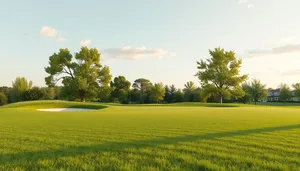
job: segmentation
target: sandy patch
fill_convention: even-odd
[[[96,110],[94,109],[78,108],[50,108],[46,109],[37,109],[37,111],[53,112],[70,112],[83,111],[87,111]]]

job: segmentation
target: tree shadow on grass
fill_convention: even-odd
[[[193,135],[173,137],[162,138],[147,140],[141,140],[126,142],[109,142],[102,144],[93,145],[87,146],[79,146],[73,147],[54,150],[48,150],[32,152],[26,152],[14,154],[0,154],[0,164],[8,164],[18,162],[34,162],[38,160],[47,159],[53,159],[61,157],[68,157],[98,152],[118,152],[121,150],[128,148],[137,148],[155,147],[161,145],[175,144],[181,142],[186,142],[202,140],[206,140],[225,137],[241,136],[245,135],[261,133],[287,130],[294,129],[300,129],[300,124],[295,125],[291,125],[275,127],[269,127],[254,129],[244,130],[240,130],[228,132],[212,133],[207,134]]]

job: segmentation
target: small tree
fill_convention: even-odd
[[[159,101],[163,100],[165,95],[165,91],[164,87],[162,83],[156,83],[151,89],[150,98],[151,100],[157,102],[155,103],[159,103]]]
[[[111,81],[110,86],[112,90],[111,94],[113,98],[115,98],[119,100],[119,102],[124,103],[128,103],[128,96],[131,84],[124,76],[117,76],[119,77],[115,77],[113,81]]]
[[[132,86],[133,88],[139,92],[140,96],[140,103],[144,103],[145,101],[145,100],[147,93],[151,90],[152,84],[148,79],[140,78],[136,80],[135,80]]]
[[[11,97],[13,102],[17,102],[25,100],[24,98],[24,94],[27,90],[31,89],[32,85],[33,85],[32,81],[30,81],[28,82],[26,78],[22,77],[17,77],[13,83],[12,82],[12,86]]]
[[[25,101],[26,100],[30,101],[33,100],[38,100],[42,99],[45,95],[45,92],[43,91],[38,87],[35,87],[31,88],[32,89],[26,91],[24,94]]]
[[[292,85],[295,91],[295,95],[298,97],[300,97],[300,83],[297,83]]]
[[[0,106],[7,104],[7,98],[3,92],[0,92]]]
[[[243,97],[242,97],[237,100],[243,103],[243,104],[250,103],[252,99],[251,95],[249,91],[249,89],[250,85],[246,82],[244,82],[241,87],[242,87],[242,89],[245,93]]]
[[[281,84],[280,87],[280,91],[279,98],[280,100],[285,102],[291,98],[291,91],[288,85],[286,84]]]
[[[267,96],[267,92],[266,85],[263,84],[259,81],[261,80],[253,79],[253,82],[252,80],[250,87],[249,85],[248,91],[255,103],[255,104],[260,100],[262,100],[266,98]]]
[[[194,98],[193,97],[195,89],[196,91],[196,87],[194,83],[195,82],[190,81],[188,82],[184,85],[185,88],[183,89],[184,95],[184,101],[189,102],[193,102]]]
[[[178,89],[175,94],[174,98],[174,102],[183,102],[184,100],[184,96],[183,92],[179,89]]]
[[[244,91],[241,90],[240,84],[247,79],[247,75],[240,75],[239,72],[242,62],[241,60],[237,60],[233,51],[226,51],[220,48],[215,48],[215,51],[209,50],[211,58],[205,61],[201,60],[197,62],[199,71],[196,75],[199,79],[201,83],[203,91],[205,96],[218,96],[221,104],[223,98],[229,98],[233,96],[236,97],[241,97],[244,95]]]

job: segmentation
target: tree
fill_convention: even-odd
[[[163,88],[165,88],[165,92],[164,101],[167,103],[171,103],[172,101],[170,89],[168,85],[167,85]]]
[[[34,87],[30,89],[25,92],[24,93],[24,99],[29,101],[34,100],[38,100],[42,99],[45,95],[45,92],[43,91],[38,87]]]
[[[78,61],[73,63],[73,57],[68,49],[60,49],[58,53],[54,53],[53,55],[49,57],[49,66],[44,69],[50,75],[45,78],[46,83],[49,87],[53,87],[57,82],[61,80],[63,85],[62,91],[62,95],[64,95],[69,99],[73,99],[80,98],[81,102],[85,102],[86,98],[92,99],[96,97],[99,87],[105,85],[109,84],[111,77],[109,67],[100,65],[100,54],[96,48],[92,48],[82,47],[80,51],[77,54],[76,52],[74,58]]]
[[[99,101],[103,102],[107,102],[110,101],[111,95],[112,90],[110,86],[100,86],[98,91],[98,95],[97,96]]]
[[[188,102],[192,102],[194,98],[193,97],[194,91],[196,90],[196,86],[195,86],[194,82],[190,81],[188,82],[184,85],[185,88],[183,89],[184,95],[184,101]]]
[[[127,103],[129,102],[128,97],[129,92],[131,84],[124,76],[117,76],[119,77],[115,77],[113,81],[111,81],[110,86],[112,88],[112,92],[111,93],[112,97],[117,99],[122,103]]]
[[[183,102],[184,98],[183,92],[179,89],[178,89],[175,94],[174,98],[174,102]]]
[[[6,95],[2,92],[0,92],[0,106],[7,104],[7,99]]]
[[[148,92],[150,92],[152,85],[152,84],[149,80],[142,78],[138,78],[140,79],[135,80],[132,86],[135,89],[139,91],[140,97],[140,103],[144,103],[145,101],[146,96]]]
[[[300,97],[300,83],[297,83],[292,85],[295,91],[295,95],[298,97]]]
[[[280,91],[279,98],[280,100],[285,102],[291,98],[291,92],[289,86],[286,84],[281,84],[280,87]]]
[[[156,83],[151,89],[150,98],[151,100],[157,102],[155,103],[159,103],[159,101],[163,100],[165,95],[165,89],[162,83]]]
[[[10,95],[12,99],[12,102],[17,102],[25,100],[24,97],[24,93],[31,88],[33,84],[32,81],[30,81],[28,82],[26,78],[22,77],[17,77],[13,83],[12,84],[12,88],[11,95]]]
[[[252,99],[250,92],[249,94],[249,89],[250,85],[246,82],[244,82],[243,84],[242,82],[242,86],[241,84],[242,89],[245,93],[243,97],[239,98],[238,101],[244,103],[242,104],[250,103]]]
[[[256,106],[256,103],[260,100],[262,100],[266,98],[267,96],[268,90],[267,92],[266,85],[262,84],[259,79],[253,79],[250,86],[248,87],[248,91],[255,103]]]
[[[239,75],[239,68],[241,67],[242,61],[236,59],[234,51],[226,51],[220,48],[215,48],[215,51],[209,50],[211,58],[205,61],[201,60],[197,62],[199,72],[198,70],[197,75],[201,83],[203,91],[205,96],[209,97],[210,96],[218,96],[220,103],[222,103],[222,98],[229,98],[233,96],[236,97],[241,97],[244,95],[244,91],[241,88],[240,84],[247,79],[248,75]]]

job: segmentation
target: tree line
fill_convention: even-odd
[[[241,75],[240,72],[242,61],[237,59],[233,51],[226,51],[220,48],[216,48],[213,50],[209,50],[210,57],[209,59],[197,61],[197,67],[198,71],[195,75],[199,79],[201,86],[197,87],[192,81],[187,82],[182,90],[177,88],[173,85],[164,85],[161,83],[153,83],[149,80],[145,78],[138,78],[132,84],[123,76],[118,76],[113,79],[108,66],[100,64],[100,54],[96,48],[92,48],[82,47],[80,51],[72,55],[68,49],[61,49],[49,57],[49,65],[45,68],[45,72],[49,75],[45,78],[46,87],[34,87],[32,81],[27,81],[26,78],[20,77],[16,78],[11,87],[0,87],[0,105],[13,102],[33,100],[45,100],[58,99],[76,101],[83,101],[118,102],[123,104],[134,103],[165,103],[188,102],[243,102],[241,103],[257,102],[263,100],[267,97],[268,88],[259,80],[255,79],[247,83],[248,75]],[[281,85],[280,98],[286,101],[291,97],[290,88],[285,84]],[[300,96],[300,82],[293,85],[297,96]],[[60,82],[61,86],[56,85]]]

